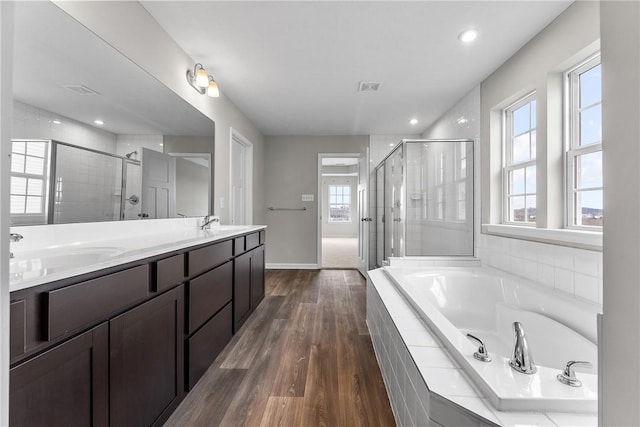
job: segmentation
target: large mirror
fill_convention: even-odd
[[[115,49],[50,2],[15,2],[13,116],[11,150],[11,225],[49,224],[205,215],[212,212],[214,123]]]

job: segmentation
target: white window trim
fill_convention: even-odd
[[[583,146],[578,146],[577,143],[580,133],[580,123],[574,113],[579,101],[579,92],[575,81],[578,78],[571,78],[596,66],[601,63],[600,54],[594,55],[572,68],[566,71],[564,76],[565,86],[565,98],[566,102],[565,115],[565,121],[566,125],[565,130],[565,198],[565,225],[566,229],[602,233],[603,227],[597,226],[578,225],[574,223],[575,199],[574,200],[575,186],[575,159],[582,155],[602,151],[602,141]],[[602,98],[599,103],[602,105]]]
[[[349,188],[349,198],[348,202],[349,210],[349,216],[348,220],[332,220],[331,213],[331,208],[332,204],[329,200],[328,207],[328,213],[327,211],[328,219],[328,223],[335,224],[347,224],[352,222],[352,210],[353,206],[352,201],[352,189],[351,185],[347,184],[330,184],[327,188],[327,192],[330,200],[331,191],[331,187],[345,187]],[[344,203],[339,203],[339,205],[344,205]],[[344,194],[341,195],[344,197]]]
[[[512,144],[506,140],[513,136],[510,131],[511,125],[511,116],[508,111],[513,111],[537,99],[535,98],[536,92],[534,91],[528,93],[503,109],[502,114],[503,131],[502,133],[503,137],[502,144],[503,149],[502,170],[502,191],[501,195],[502,211],[502,224],[527,227],[536,227],[537,221],[533,222],[526,221],[524,222],[509,221],[509,172],[519,169],[526,169],[527,167],[536,166],[537,157],[528,161],[510,164]],[[530,128],[527,132],[537,129],[537,119],[536,121],[536,128]],[[527,193],[525,193],[525,217],[526,215],[526,197]]]
[[[486,234],[532,241],[589,250],[602,251],[603,243],[603,233],[598,231],[592,231],[569,229],[553,229],[537,228],[526,226],[506,224],[482,224],[482,233]]]

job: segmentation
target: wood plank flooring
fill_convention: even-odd
[[[365,322],[365,281],[356,270],[267,270],[265,299],[170,418],[164,426],[284,426],[289,427],[306,426],[396,426]]]

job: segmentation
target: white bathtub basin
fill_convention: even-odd
[[[538,411],[595,413],[597,409],[597,386],[596,305],[578,302],[570,298],[519,280],[496,270],[484,268],[443,268],[420,271],[386,267],[385,272],[429,327],[438,337],[453,357],[497,409],[507,411]],[[513,371],[508,364],[513,347],[512,323],[518,320],[523,326],[538,372],[532,376]],[[569,360],[583,360],[591,362],[595,368],[587,371],[576,369],[578,377],[584,385],[578,389],[557,382],[556,376]],[[483,340],[494,361],[488,363],[480,362],[472,356],[478,347],[465,337],[469,332]]]

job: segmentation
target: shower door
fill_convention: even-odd
[[[400,257],[404,256],[404,188],[403,145],[399,145],[385,161],[385,169],[384,173],[385,177],[384,193],[385,203],[385,259],[392,257]]]

